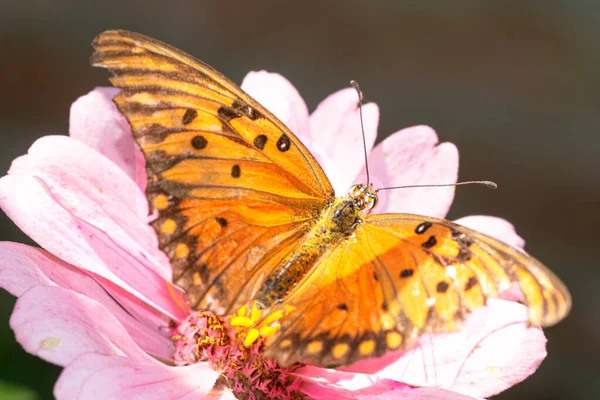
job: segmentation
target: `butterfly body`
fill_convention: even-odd
[[[161,249],[168,255],[173,271],[173,282],[185,291],[191,309],[211,311],[219,315],[237,315],[250,304],[260,307],[265,319],[281,315],[279,329],[270,331],[263,354],[276,360],[282,365],[305,362],[321,366],[346,364],[409,347],[423,332],[447,332],[459,329],[469,313],[517,284],[533,325],[550,326],[565,318],[571,306],[571,297],[565,285],[537,259],[494,238],[446,220],[419,215],[370,213],[377,203],[377,195],[370,185],[353,185],[347,197],[335,198],[331,183],[310,151],[280,120],[218,71],[176,48],[146,36],[126,31],[105,31],[94,40],[93,65],[105,67],[113,72],[112,84],[122,89],[113,100],[130,124],[134,138],[144,154],[148,179],[146,194]]]
[[[337,198],[329,205],[324,208],[313,227],[300,242],[299,246],[283,260],[265,280],[261,286],[256,296],[257,305],[262,308],[268,308],[283,301],[288,294],[317,263],[317,261],[333,248],[339,245],[342,241],[350,238],[356,228],[362,221],[365,209],[369,209],[375,203],[372,199],[377,197],[375,193],[366,191],[366,185],[355,185],[347,197]]]

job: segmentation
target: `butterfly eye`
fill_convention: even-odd
[[[372,185],[367,186],[363,184],[356,184],[351,187],[347,196],[352,199],[355,205],[361,210],[370,210],[376,206],[378,199],[376,192],[372,190]]]
[[[378,201],[378,196],[375,194],[371,193],[367,193],[365,194],[366,202],[366,210],[370,210],[374,208],[377,205]]]
[[[364,185],[360,184],[354,184],[350,189],[348,193],[348,197],[352,198],[356,198],[361,196],[364,192]]]

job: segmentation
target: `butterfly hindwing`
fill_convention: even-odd
[[[304,146],[284,124],[232,82],[209,66],[166,44],[139,34],[125,31],[106,31],[94,40],[93,65],[106,67],[113,72],[112,84],[122,89],[114,100],[131,125],[133,135],[144,154],[148,176],[147,197],[152,209],[159,214],[153,225],[157,232],[161,248],[169,255],[173,268],[174,283],[186,290],[191,306],[221,313],[227,312],[251,298],[255,286],[267,273],[273,257],[308,228],[312,219],[333,195],[333,190],[322,169]],[[235,284],[241,278],[245,285]]]
[[[333,250],[318,263],[310,276],[285,299],[284,306],[292,311],[282,320],[281,329],[269,342],[268,352],[286,364],[301,361],[322,365],[345,365],[366,358],[381,356],[388,351],[408,348],[424,332],[449,332],[459,329],[469,313],[486,303],[487,298],[495,297],[516,283],[523,294],[522,302],[529,308],[530,321],[537,325],[551,325],[563,318],[569,311],[570,299],[568,291],[553,273],[532,257],[497,240],[449,221],[407,214],[376,214],[366,218],[351,238]]]

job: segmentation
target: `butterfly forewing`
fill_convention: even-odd
[[[528,306],[531,323],[542,326],[550,326],[561,320],[568,314],[571,304],[570,295],[566,287],[554,273],[533,257],[498,240],[449,221],[419,216],[400,214],[374,214],[367,219],[367,223],[379,229],[384,229],[401,237],[406,245],[430,256],[440,266],[443,273],[458,293],[462,308],[473,309],[481,304],[470,294],[479,291],[486,297],[496,297],[515,283],[523,295],[522,302]],[[439,288],[440,282],[432,281]],[[446,288],[442,282],[441,288]]]
[[[322,169],[304,146],[281,122],[232,82],[209,66],[166,44],[139,34],[125,31],[106,31],[94,40],[93,65],[107,67],[113,74],[112,83],[123,90],[113,99],[131,125],[133,135],[144,153],[148,175],[147,196],[152,210],[158,211],[158,218],[152,223],[158,234],[161,247],[170,257],[173,268],[174,282],[186,290],[192,306],[199,307],[221,313],[247,302],[271,265],[268,258],[278,254],[280,246],[286,248],[290,236],[297,238],[309,228],[311,220],[333,196],[333,190]],[[257,265],[263,266],[267,270],[257,271]],[[246,285],[238,285],[240,278]]]

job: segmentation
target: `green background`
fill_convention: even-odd
[[[168,42],[208,62],[238,83],[249,70],[265,69],[283,74],[298,88],[312,110],[327,95],[347,85],[351,78],[360,82],[367,101],[375,101],[381,109],[379,140],[403,127],[425,123],[436,129],[442,141],[455,142],[461,154],[460,179],[490,179],[500,184],[497,192],[475,187],[459,188],[449,218],[478,214],[496,215],[513,222],[527,242],[527,250],[548,264],[566,282],[574,297],[574,309],[566,321],[546,331],[549,355],[535,375],[501,395],[498,399],[595,399],[600,388],[600,311],[598,248],[600,236],[600,116],[600,54],[597,40],[600,36],[600,3],[588,0],[524,1],[455,0],[451,1],[234,1],[54,1],[4,0],[0,4],[0,170],[6,171],[14,158],[26,152],[33,140],[46,134],[67,133],[69,108],[74,100],[99,85],[107,85],[107,72],[88,66],[91,38],[104,29],[120,28],[138,31]],[[59,369],[25,353],[16,342],[7,322],[15,300],[5,292],[0,293],[0,398],[25,399],[49,399]],[[28,242],[27,238],[0,212],[0,240]]]

